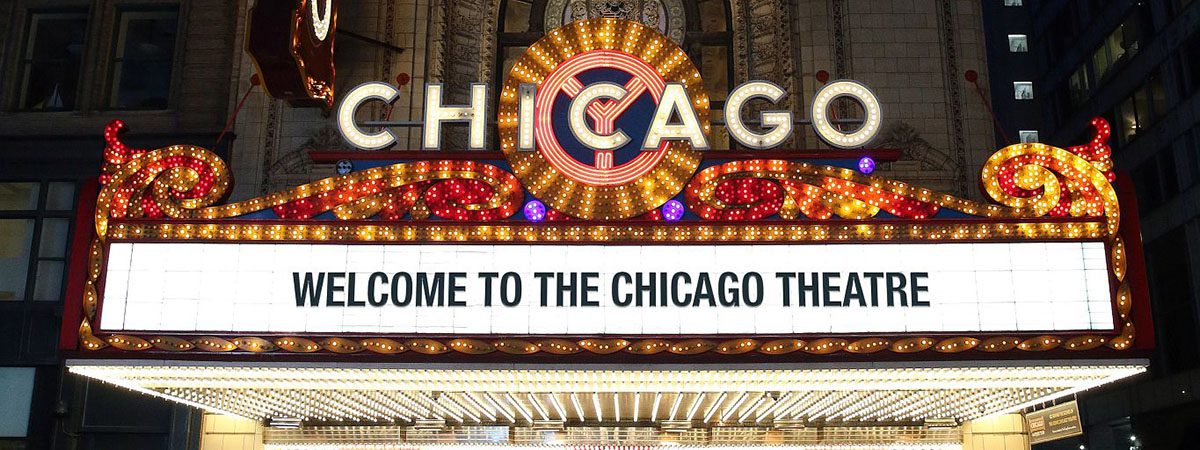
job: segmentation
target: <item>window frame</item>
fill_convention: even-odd
[[[34,183],[38,188],[37,208],[30,210],[0,210],[0,220],[33,220],[33,231],[30,237],[29,252],[26,263],[26,273],[23,298],[6,301],[0,301],[0,305],[34,304],[62,304],[68,277],[67,272],[71,255],[71,241],[74,231],[75,206],[78,200],[79,188],[76,180],[43,178],[33,179],[16,179],[0,179],[0,183]],[[62,262],[63,272],[60,282],[58,298],[51,300],[39,300],[34,298],[36,286],[38,264],[43,261]],[[67,221],[67,232],[65,247],[62,257],[41,257],[41,250],[43,225],[47,219],[63,219]],[[47,210],[46,206],[49,198],[49,186],[53,183],[66,183],[72,186],[72,197],[70,209],[60,210]]]
[[[92,18],[88,7],[61,7],[59,8],[39,8],[26,10],[23,32],[17,51],[12,91],[11,110],[19,112],[42,113],[57,113],[75,111],[80,109],[82,102],[81,88],[84,83],[84,69],[87,64],[89,30],[92,23]],[[69,16],[67,15],[83,17],[85,25],[84,40],[81,51],[78,72],[74,83],[76,92],[74,101],[68,106],[61,108],[30,108],[25,106],[28,93],[28,72],[37,59],[32,56],[38,16]]]
[[[1035,100],[1036,96],[1034,89],[1034,83],[1031,81],[1013,81],[1013,98],[1017,101],[1031,101]],[[1021,86],[1028,86],[1029,90],[1029,97],[1023,97],[1019,95]]]
[[[1019,33],[1007,34],[1008,46],[1008,53],[1029,53],[1029,39],[1027,34]],[[1025,46],[1022,48],[1014,47],[1014,44],[1019,41]]]
[[[104,76],[106,82],[102,102],[104,111],[167,111],[175,109],[180,65],[181,48],[186,38],[183,34],[183,7],[177,3],[145,5],[141,4],[131,5],[118,5],[113,14],[113,26],[109,49],[108,66]],[[175,16],[175,26],[176,32],[170,59],[171,70],[166,98],[166,105],[161,108],[118,107],[120,84],[119,68],[124,68],[125,57],[121,56],[124,50],[126,24],[123,20],[126,14],[152,14],[173,12]]]

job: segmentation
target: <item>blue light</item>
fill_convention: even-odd
[[[674,222],[681,219],[685,211],[685,207],[682,202],[673,199],[666,202],[661,209],[663,220],[670,222]]]
[[[531,200],[524,205],[523,212],[526,219],[532,222],[540,222],[546,218],[546,208],[544,204],[538,200]]]
[[[872,158],[868,156],[863,156],[858,162],[858,169],[861,173],[865,174],[869,174],[874,171],[876,166],[876,162]]]

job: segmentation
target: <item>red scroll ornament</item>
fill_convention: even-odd
[[[522,196],[521,187],[513,175],[495,166],[473,161],[426,161],[394,164],[326,179],[262,197],[236,203],[217,205],[227,192],[231,181],[228,168],[218,156],[201,147],[177,145],[151,151],[127,147],[118,137],[126,128],[121,121],[114,121],[106,129],[105,168],[101,180],[103,187],[97,203],[96,224],[99,236],[104,236],[109,218],[184,218],[215,219],[236,217],[270,208],[282,219],[305,219],[330,210],[339,219],[366,219],[377,215],[384,220],[397,220],[408,214],[415,219],[425,219],[431,215],[447,219],[485,221],[511,217],[519,207]]]

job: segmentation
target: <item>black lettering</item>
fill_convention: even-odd
[[[822,275],[822,300],[823,306],[840,306],[840,302],[836,302],[831,300],[832,293],[841,291],[840,287],[836,285],[837,281],[840,277],[840,273],[834,272],[824,272]]]
[[[818,272],[811,272],[811,284],[805,283],[805,277],[803,273],[799,274],[797,282],[799,295],[798,298],[798,306],[805,306],[807,297],[806,293],[811,293],[812,299],[811,306],[820,306],[820,300],[818,294],[818,290],[820,285]]]
[[[645,297],[648,296],[651,305],[656,301],[655,274],[645,274],[639,271],[635,276],[634,286],[636,295],[634,305],[639,307],[643,306]]]
[[[878,282],[885,274],[878,272],[867,272],[862,275],[870,281],[870,305],[874,307],[879,306],[879,297]]]
[[[380,283],[386,284],[388,280],[387,274],[380,272],[373,272],[368,279],[368,301],[371,306],[378,307],[382,306],[388,303],[388,295],[386,292],[377,297],[376,294],[376,286]]]
[[[618,272],[613,276],[611,289],[612,293],[612,299],[617,306],[626,307],[632,303],[633,299],[633,294],[626,294],[622,297],[620,294],[620,289],[621,283],[628,284],[632,282],[632,278],[630,274],[625,272]]]
[[[742,295],[747,306],[756,307],[760,306],[763,300],[764,292],[762,276],[756,272],[749,272],[743,277],[742,284]],[[755,295],[751,297],[751,282],[753,282]]]
[[[354,307],[365,307],[366,303],[361,300],[356,300],[356,273],[352,272],[348,274],[347,302],[347,306]]]
[[[304,307],[306,302],[310,306],[314,307],[319,306],[319,292],[322,291],[322,286],[324,282],[325,273],[318,273],[315,285],[313,281],[313,273],[309,272],[304,274],[304,283],[300,282],[300,272],[293,272],[293,276],[296,305],[298,307]]]
[[[493,280],[500,275],[496,272],[482,272],[477,275],[484,280],[484,297],[483,301],[486,308],[492,306],[492,284]]]
[[[455,307],[467,306],[466,301],[460,299],[456,300],[456,294],[466,291],[466,287],[460,284],[463,278],[464,278],[468,275],[463,272],[453,272],[449,274],[449,283],[448,306]]]
[[[843,302],[843,306],[849,306],[852,300],[857,299],[860,306],[866,307],[867,303],[862,291],[861,281],[858,273],[854,272],[850,272],[848,276],[847,285]]]
[[[555,274],[551,272],[535,272],[534,275],[540,282],[540,306],[544,307],[548,306],[548,301],[549,281]]]
[[[725,284],[730,283],[737,285],[737,275],[731,272],[724,272],[719,276],[718,283],[718,298],[721,305],[728,307],[735,307],[739,305],[739,293],[736,287],[727,288]]]
[[[778,272],[774,275],[782,281],[782,287],[783,297],[782,301],[784,307],[790,306],[790,299],[791,295],[790,284],[790,280],[796,276],[796,274],[787,272]]]
[[[595,272],[585,272],[581,274],[582,293],[580,295],[581,299],[580,300],[581,305],[587,307],[598,307],[600,305],[598,300],[589,300],[588,297],[590,292],[598,292],[599,287],[593,283],[599,276],[599,273]]]
[[[398,272],[392,275],[391,284],[391,301],[395,306],[402,307],[408,306],[413,301],[413,280],[410,274],[406,272]],[[403,299],[402,301],[398,288],[402,277],[403,278],[405,287]]]
[[[899,296],[899,306],[907,306],[907,293],[905,292],[906,278],[902,273],[889,272],[886,274],[887,296],[887,306],[894,306],[894,296]]]
[[[699,305],[702,300],[707,300],[709,306],[713,307],[717,306],[714,297],[711,282],[707,272],[701,272],[698,276],[696,284],[695,295],[692,307],[700,306]]]
[[[417,300],[415,306],[421,307],[424,299],[424,306],[444,306],[444,273],[439,272],[432,275],[432,280],[429,274],[422,272],[417,272]]]
[[[326,306],[345,306],[344,302],[340,300],[335,301],[334,298],[335,293],[340,293],[345,291],[345,286],[343,285],[337,284],[339,279],[345,279],[346,273],[342,272],[330,272],[328,275],[328,282],[326,293]]]
[[[923,292],[928,292],[928,286],[920,283],[921,280],[928,279],[929,274],[924,272],[916,272],[910,274],[911,278],[911,305],[914,307],[929,307],[931,303],[927,300],[919,300],[919,294]]]
[[[507,307],[513,307],[520,303],[522,295],[522,280],[518,274],[514,272],[506,272],[501,279],[501,302]],[[509,288],[510,282],[513,287],[513,294],[509,296]]]
[[[684,283],[690,285],[692,280],[690,275],[685,272],[676,272],[671,279],[671,300],[674,305],[679,306],[686,306],[691,302],[693,295],[689,292],[685,294],[682,299],[679,296],[680,287],[679,286],[680,279],[682,279]]]

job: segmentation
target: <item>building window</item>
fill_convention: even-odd
[[[1068,81],[1069,85],[1068,88],[1071,106],[1076,108],[1083,104],[1089,98],[1090,88],[1090,83],[1087,65],[1083,64],[1075,70]]]
[[[1014,88],[1014,98],[1018,100],[1031,100],[1034,98],[1033,83],[1026,81],[1013,82]]]
[[[1034,143],[1039,142],[1039,134],[1037,130],[1019,130],[1018,133],[1019,141],[1022,143]]]
[[[87,12],[73,12],[33,13],[30,18],[23,54],[18,108],[25,110],[50,111],[74,109],[75,105],[87,22]]]
[[[0,438],[23,438],[28,436],[28,427],[36,369],[31,367],[0,367],[0,404],[5,405],[6,412],[0,416]],[[23,448],[18,444],[15,448]]]
[[[109,106],[115,109],[167,109],[172,79],[178,24],[178,10],[174,9],[120,11],[118,22],[119,26],[111,76],[112,85]]]
[[[1022,34],[1012,34],[1008,36],[1009,48],[1010,52],[1017,53],[1023,53],[1028,52],[1028,39],[1026,35]]]
[[[1004,6],[1008,7],[1012,7],[1023,6],[1023,0],[1003,0],[1004,4]]]
[[[0,301],[61,301],[70,230],[71,211],[74,204],[75,184],[66,182],[2,182],[0,186]]]
[[[1120,144],[1128,143],[1153,126],[1167,109],[1165,93],[1159,75],[1153,74],[1147,82],[1136,90],[1117,107],[1116,114],[1119,122],[1117,130]]]
[[[1142,8],[1139,9],[1129,16],[1105,38],[1104,42],[1093,52],[1092,61],[1095,79],[1100,80],[1115,66],[1130,58],[1138,52],[1142,28],[1148,20]]]

